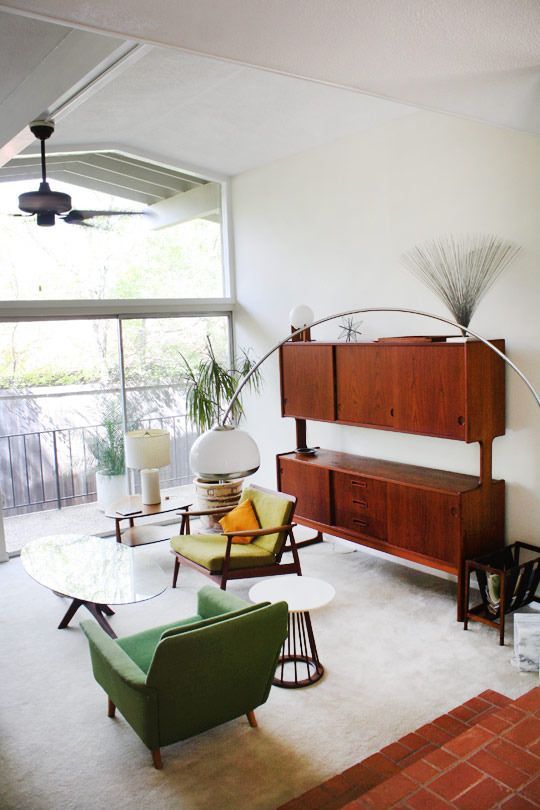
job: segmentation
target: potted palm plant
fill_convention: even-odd
[[[97,504],[101,511],[105,511],[111,504],[127,495],[127,478],[125,464],[124,435],[124,427],[119,408],[116,402],[107,401],[102,412],[101,424],[91,437],[88,443],[89,448],[97,463],[96,476]]]
[[[232,398],[240,381],[256,365],[246,350],[241,349],[239,361],[236,366],[230,367],[222,362],[216,355],[211,339],[207,335],[204,355],[197,363],[192,364],[182,355],[184,367],[183,380],[185,386],[187,415],[196,430],[201,433],[211,428],[216,424],[221,424],[228,403]],[[224,482],[216,482],[203,481],[196,477],[194,481],[197,497],[197,505],[199,509],[213,509],[223,507],[223,515],[238,503],[241,494],[243,479]],[[233,406],[229,420],[236,425],[243,415],[243,407],[239,398]],[[260,391],[262,379],[258,369],[249,380],[247,387],[256,392]],[[208,530],[222,530],[217,522],[218,515],[202,518],[202,524]]]

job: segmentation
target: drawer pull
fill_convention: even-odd
[[[458,424],[460,425],[464,425],[465,423],[465,417],[463,416],[459,416],[457,420]]]
[[[361,500],[353,499],[353,503],[361,507],[362,508],[368,508],[368,502],[364,500]]]
[[[353,486],[356,486],[360,488],[367,488],[367,482],[365,481],[356,481],[354,480],[351,482]]]
[[[369,526],[369,522],[365,520],[362,520],[353,518],[353,523],[355,523],[362,527],[362,528],[366,528]]]

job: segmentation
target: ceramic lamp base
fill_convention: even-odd
[[[161,503],[159,469],[155,468],[153,469],[145,469],[141,470],[141,497],[143,505],[152,505]]]

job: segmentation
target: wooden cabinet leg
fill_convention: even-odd
[[[246,716],[251,727],[254,728],[258,727],[257,721],[256,718],[254,710],[247,712]]]
[[[159,769],[157,770],[162,769],[163,766],[161,756],[161,752],[159,747],[151,752],[152,753],[152,757],[154,768]]]
[[[108,717],[110,718],[114,718],[115,716],[115,711],[116,707],[114,703],[112,702],[110,698],[108,698]]]

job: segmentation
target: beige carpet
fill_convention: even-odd
[[[301,551],[304,574],[323,578],[334,585],[338,594],[332,604],[313,615],[314,630],[327,675],[319,684],[300,690],[272,689],[268,702],[257,711],[259,729],[250,729],[244,717],[193,739],[163,749],[164,771],[154,771],[147,750],[121,717],[113,721],[106,717],[106,697],[92,678],[86,642],[76,622],[71,629],[60,631],[55,628],[65,609],[65,602],[29,579],[17,558],[0,566],[1,693],[0,698],[2,776],[0,786],[2,810],[120,810],[124,808],[204,808],[238,810],[274,808],[488,687],[515,698],[538,683],[538,675],[517,672],[510,665],[512,635],[509,631],[507,646],[500,649],[495,631],[475,625],[467,634],[455,620],[455,584],[364,553],[346,542],[332,540]],[[207,581],[193,571],[182,572],[179,587],[143,604],[121,607],[111,621],[120,636],[194,613],[196,591]],[[137,549],[137,553],[151,555],[169,572],[173,562],[164,543]],[[251,581],[230,585],[233,592],[246,597]]]

